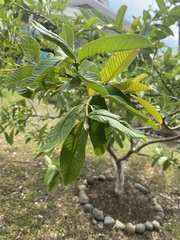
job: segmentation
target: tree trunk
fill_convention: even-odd
[[[115,191],[115,193],[119,194],[117,195],[122,195],[124,190],[124,172],[126,164],[126,161],[115,161],[116,163],[117,168],[116,175]]]

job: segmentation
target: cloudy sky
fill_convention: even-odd
[[[155,0],[109,0],[109,4],[110,8],[113,12],[117,12],[120,6],[125,4],[126,5],[128,6],[125,17],[125,19],[132,21],[132,16],[139,17],[137,16],[141,16],[144,9],[148,10],[150,5],[151,5],[152,9],[158,9],[158,7]],[[175,35],[168,38],[164,41],[166,45],[170,46],[175,50],[173,51],[177,53],[178,45],[178,27],[179,26],[175,25],[171,28],[173,30],[174,34]]]

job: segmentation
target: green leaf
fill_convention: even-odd
[[[71,48],[72,50],[74,47],[74,35],[72,30],[71,27],[67,26],[69,25],[63,24],[62,30],[60,36]]]
[[[95,121],[91,119],[90,118],[88,122],[89,128],[89,135],[91,140],[92,146],[93,144],[94,151],[97,156],[99,156],[103,155],[106,150],[108,144],[108,140],[107,138],[109,131],[109,124],[106,124]]]
[[[134,34],[136,31],[140,18],[141,17],[137,17],[136,19],[135,17],[131,25],[129,32],[130,34]]]
[[[144,134],[140,131],[134,129],[127,123],[121,120],[120,121],[120,116],[114,114],[108,111],[103,109],[99,109],[99,110],[92,111],[89,115],[89,117],[96,121],[103,123],[107,123],[111,126],[119,130],[119,131],[124,133],[127,137],[132,138],[139,138],[144,137]]]
[[[83,107],[81,106],[76,106],[68,112],[67,112],[65,116],[63,116],[60,120],[50,131],[47,135],[46,141],[46,145],[41,148],[40,150],[43,151],[48,151],[55,147],[57,145],[61,143],[66,139],[73,127],[75,123],[77,118],[77,114],[81,111]]]
[[[64,187],[70,183],[76,179],[79,175],[83,166],[85,158],[85,150],[88,134],[89,133],[85,130],[83,126],[83,122],[79,122],[78,124],[74,126],[74,127],[66,139],[62,147],[62,148],[60,156],[60,171]]]
[[[80,11],[83,17],[88,21],[91,17],[88,11],[83,8],[78,8]]]
[[[137,55],[139,51],[139,49],[133,49],[135,50],[130,50],[118,52],[111,56],[111,57],[104,68],[102,69],[101,74],[101,78],[104,84],[105,82],[105,84],[109,81],[113,79],[117,76],[124,70],[128,67]]]
[[[49,191],[51,192],[55,190],[60,182],[60,176],[58,172],[54,175],[54,176],[49,184]]]
[[[96,9],[91,9],[90,12],[91,12],[98,18],[103,22],[106,24],[108,24],[112,23],[112,20],[103,14],[102,13],[102,12]]]
[[[121,35],[106,36],[95,40],[88,43],[81,48],[79,52],[78,60],[81,61],[90,57],[96,54],[106,53],[113,52],[129,50],[140,48],[144,48],[151,47],[153,46],[151,42],[146,38],[140,35],[136,34],[119,34]]]
[[[150,113],[159,124],[162,124],[163,122],[162,118],[158,111],[157,111],[155,107],[148,102],[136,96],[132,95],[131,95],[134,99],[140,103],[148,112],[149,113]]]
[[[31,77],[32,75],[32,71],[34,67],[34,65],[29,65],[31,66],[23,66],[19,68],[11,74],[8,77],[6,81],[6,82],[10,88],[14,88],[19,85],[20,85],[22,79],[26,78],[27,77]]]
[[[31,98],[33,93],[33,92],[30,88],[26,87],[28,88],[21,88],[17,87],[16,90],[19,95],[26,98]]]
[[[178,21],[179,19],[180,21],[180,5],[178,6],[177,6],[173,8],[170,10],[168,15],[171,17],[176,18],[174,19]]]
[[[116,15],[116,17],[115,21],[116,29],[117,31],[121,32],[123,27],[123,21],[127,8],[127,6],[126,5],[122,5],[119,9]]]
[[[102,95],[107,95],[108,93],[105,87],[101,85],[101,84],[97,82],[97,80],[99,76],[95,73],[87,71],[81,71],[79,74],[77,71],[77,74],[83,83],[88,87],[92,89]]]
[[[87,60],[84,60],[80,65],[81,69],[85,69],[91,72],[94,72],[98,74],[99,76],[99,71],[97,65],[91,61]]]
[[[166,6],[164,0],[156,0],[156,2],[160,10],[161,9],[166,8]]]
[[[22,35],[24,36],[20,36],[20,39],[22,46],[23,49],[25,54],[25,57],[31,61],[33,59],[37,64],[40,60],[40,53],[41,55],[40,47],[39,43],[35,40],[36,39],[32,37],[27,35]]]
[[[150,87],[146,85],[141,83],[135,82],[128,80],[127,81],[120,83],[113,83],[113,86],[120,90],[120,91],[125,92],[137,92],[141,91],[152,90],[152,88],[150,88]]]
[[[158,128],[154,122],[149,118],[143,114],[139,111],[135,109],[129,105],[119,99],[118,97],[109,95],[105,97],[110,99],[121,106],[122,107],[131,113],[139,118],[151,127],[156,130],[158,129]]]
[[[141,29],[140,34],[146,37],[151,33],[152,29],[152,25],[151,24],[147,22]]]
[[[51,31],[48,30],[43,26],[39,23],[34,20],[31,20],[32,25],[33,23],[34,28],[36,28],[46,39],[54,43],[59,46],[66,55],[73,59],[75,59],[75,56],[70,46],[61,38],[56,34]]]
[[[53,165],[49,165],[48,167],[45,175],[44,182],[46,186],[49,185],[55,175],[57,171],[57,167],[56,166],[52,164]]]
[[[56,56],[54,57],[42,60],[33,70],[32,74],[34,75],[32,76],[37,76],[39,75],[48,68],[52,66],[55,66],[60,63],[63,59],[61,56]]]

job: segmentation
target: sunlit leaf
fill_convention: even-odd
[[[162,124],[163,121],[161,116],[160,114],[155,107],[146,101],[136,96],[132,95],[131,96],[141,104],[154,118],[159,124]]]
[[[142,48],[152,47],[152,43],[146,38],[140,35],[136,34],[119,34],[121,35],[106,36],[95,40],[88,43],[81,48],[79,52],[78,60],[81,61],[96,54],[106,53],[113,52],[129,50],[135,49]]]
[[[102,69],[101,74],[101,78],[104,83],[106,83],[111,80],[115,78],[117,76],[124,70],[127,68],[137,55],[139,51],[139,49],[134,49],[136,50],[130,50],[118,52],[111,56],[111,57],[104,68]]]

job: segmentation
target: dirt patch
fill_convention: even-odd
[[[153,208],[148,198],[137,190],[134,186],[135,180],[131,179],[132,178],[127,177],[124,192],[124,193],[120,198],[114,191],[114,186],[115,182],[114,180],[98,181],[98,180],[94,182],[93,186],[89,187],[90,188],[86,191],[90,199],[90,203],[97,208],[103,211],[105,215],[109,215],[115,219],[117,219],[124,223],[130,222],[135,223],[143,223],[149,220],[153,220],[154,214]]]

